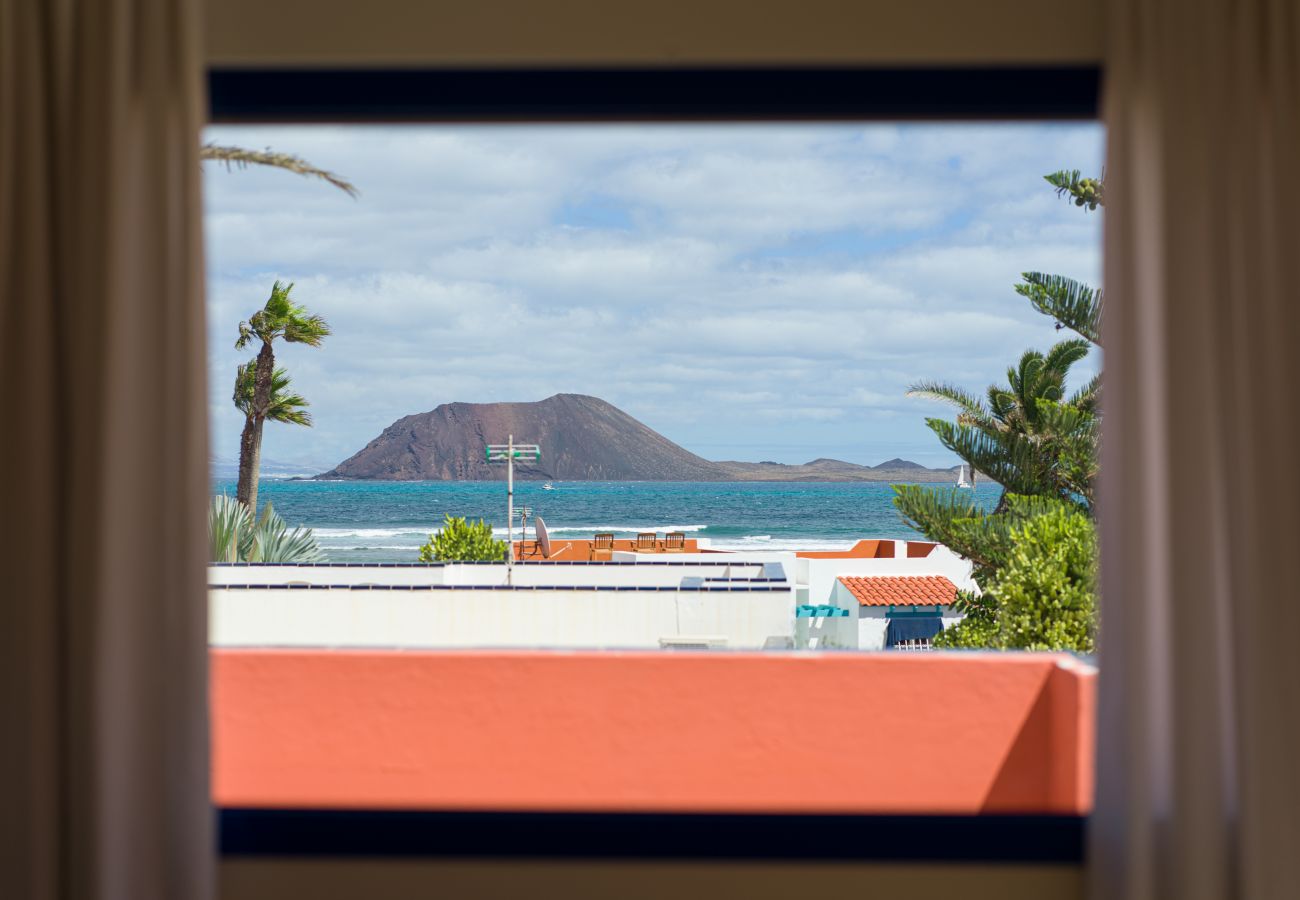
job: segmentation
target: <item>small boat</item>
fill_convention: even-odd
[[[958,488],[973,488],[973,484],[972,481],[968,481],[966,475],[968,467],[964,464],[959,467],[956,486]],[[973,468],[971,471],[973,480]]]
[[[544,483],[542,487],[543,490],[555,490],[554,486],[550,481]]]

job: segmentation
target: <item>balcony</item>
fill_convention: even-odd
[[[1010,813],[1077,817],[1088,813],[1092,795],[1095,670],[1070,657],[1047,654],[960,654],[553,652],[216,649],[212,650],[213,793],[219,807],[319,810],[378,810],[949,815]]]

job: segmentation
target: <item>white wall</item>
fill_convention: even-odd
[[[518,564],[514,568],[515,585],[587,586],[678,586],[684,577],[722,578],[727,577],[762,577],[762,566],[757,563],[733,561],[719,562],[717,557],[707,560],[708,565],[680,565],[687,560],[674,559],[666,564],[661,554],[652,557],[653,564],[610,565],[602,564],[575,564],[542,562]],[[447,565],[444,583],[458,585],[505,585],[507,568],[503,565],[460,565],[452,563]]]
[[[802,617],[795,620],[795,647],[799,649],[857,649],[858,643],[856,615],[830,617]]]
[[[889,620],[886,615],[887,607],[860,607],[856,620],[857,628],[857,646],[859,650],[870,651],[884,650]]]
[[[445,565],[357,566],[335,565],[213,565],[208,568],[208,585],[281,585],[298,584],[323,585],[506,585],[506,565],[467,565],[451,563]],[[540,563],[515,565],[514,580],[515,585],[584,586],[678,586],[685,577],[723,578],[728,577],[762,577],[763,571],[759,562],[718,562],[715,556],[707,565],[623,565]]]
[[[726,637],[728,647],[762,648],[769,638],[793,639],[794,599],[792,587],[752,591],[497,590],[467,590],[447,587],[419,590],[318,589],[245,589],[214,587],[209,591],[211,643],[215,646],[375,646],[399,648],[540,647],[579,648],[658,648],[661,637]]]
[[[717,551],[710,553],[674,553],[669,557],[676,562],[715,563],[720,564],[729,563],[733,565],[738,563],[755,564],[776,562],[782,564],[788,574],[795,573],[795,551],[760,550],[745,550],[743,551]],[[630,550],[618,550],[613,552],[611,559],[618,561],[663,561],[668,554],[660,553],[639,554]]]
[[[213,565],[208,568],[208,585],[238,585],[255,584],[278,585],[298,584],[321,585],[337,584],[344,585],[440,585],[445,583],[445,570],[441,565],[386,567],[368,567],[333,565]]]
[[[527,563],[514,567],[517,587],[679,587],[684,577],[761,577],[763,562],[780,561],[786,574],[803,570],[809,579],[807,587],[790,581],[778,592],[669,591],[665,592],[507,590],[504,565],[358,566],[210,566],[208,574],[212,597],[212,643],[230,646],[555,647],[658,647],[660,637],[723,637],[734,647],[762,647],[768,638],[792,638],[798,645],[883,650],[887,625],[886,608],[862,607],[837,580],[842,575],[944,575],[966,590],[972,588],[971,564],[939,545],[925,558],[850,559],[797,559],[789,551],[766,551],[726,559],[710,554],[684,554],[669,561],[658,555],[637,565]],[[246,585],[396,585],[440,588],[432,591],[264,590],[221,590],[221,586]],[[795,598],[800,603],[837,605],[852,612],[848,619],[794,620]],[[454,590],[459,586],[502,586],[500,591]],[[944,616],[945,627],[961,618],[950,613]]]
[[[903,555],[893,558],[862,558],[800,559],[798,569],[803,570],[806,562],[806,574],[801,583],[807,582],[809,590],[807,603],[835,603],[835,592],[839,576],[921,576],[934,575],[948,577],[960,590],[976,590],[972,576],[972,564],[942,545],[937,545],[927,557],[911,559]],[[898,541],[896,552],[905,554],[904,541]]]

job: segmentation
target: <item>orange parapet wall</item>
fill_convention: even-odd
[[[532,540],[513,542],[515,559],[528,562],[571,561],[595,561],[601,558],[594,549],[594,541],[590,539],[559,540],[551,539],[551,556],[544,557],[537,542]],[[638,550],[636,539],[615,539],[607,550],[663,554],[670,559],[673,552],[694,553],[723,551],[700,550],[697,539],[685,539],[681,551],[666,551],[661,538],[651,550]],[[609,560],[608,552],[603,558]]]
[[[476,652],[288,651],[212,650],[214,802],[222,806],[318,808],[940,813],[1019,812],[1082,814],[1091,808],[1094,670],[1061,656],[1030,654],[836,654],[613,652]]]

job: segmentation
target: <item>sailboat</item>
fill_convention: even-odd
[[[967,481],[967,473],[968,469],[967,465],[963,464],[959,466],[956,488],[969,488],[973,489],[973,469],[971,469],[971,480]]]

